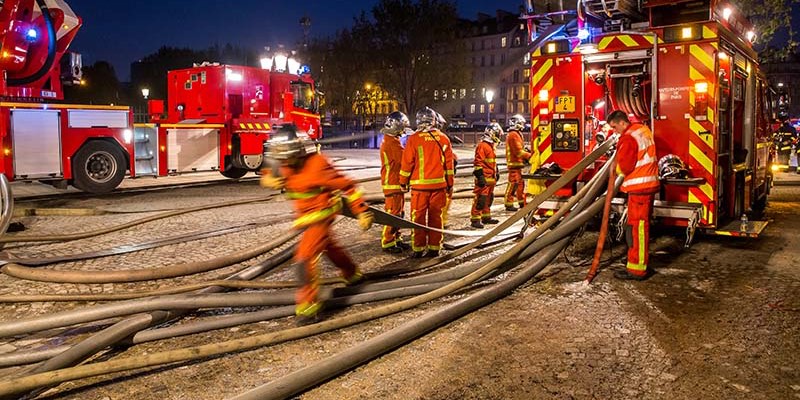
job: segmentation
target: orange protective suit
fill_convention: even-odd
[[[511,130],[507,132],[506,147],[506,157],[508,173],[508,185],[505,194],[504,202],[506,207],[512,207],[516,201],[522,208],[526,203],[524,184],[522,177],[522,169],[527,161],[531,158],[531,153],[525,151],[522,135],[517,130]]]
[[[471,221],[485,221],[491,219],[491,206],[493,202],[494,195],[493,194],[497,179],[496,155],[493,143],[482,141],[477,146],[475,152],[474,165],[475,173],[483,175],[483,181],[476,177],[473,192],[475,196],[470,216]],[[478,182],[485,182],[484,186],[480,186]]]
[[[296,214],[296,219],[293,226],[304,231],[296,249],[295,260],[298,265],[298,273],[302,286],[297,290],[296,299],[298,314],[309,306],[318,303],[319,274],[318,266],[322,253],[327,253],[328,258],[340,269],[344,279],[350,280],[359,273],[356,265],[330,234],[330,226],[345,203],[356,216],[367,210],[367,206],[356,189],[353,181],[337,172],[326,158],[320,154],[316,153],[307,157],[295,168],[283,165],[280,172],[285,179],[285,194],[293,203]]]
[[[402,159],[403,148],[398,137],[389,135],[384,135],[383,142],[380,149],[381,165],[381,178],[382,188],[385,198],[385,211],[390,214],[403,218],[404,214],[404,193],[400,185],[400,171]],[[387,225],[383,228],[381,240],[381,246],[385,249],[397,246],[401,238],[399,228]]]
[[[449,140],[445,134],[436,129],[430,129],[416,132],[408,138],[403,154],[400,176],[401,186],[410,185],[411,191],[411,217],[413,222],[439,229],[443,228],[443,216],[448,194],[452,192],[454,177],[453,162],[455,158]],[[441,249],[443,238],[441,233],[420,229],[414,229],[412,233],[412,249],[418,254],[426,249],[437,252]]]

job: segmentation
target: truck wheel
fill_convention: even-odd
[[[74,186],[83,191],[98,194],[110,192],[120,184],[125,175],[125,158],[119,148],[109,142],[96,140],[85,143],[75,155],[73,161],[73,168]]]
[[[238,179],[244,176],[248,171],[246,169],[229,166],[225,169],[219,171],[224,176],[231,179]]]

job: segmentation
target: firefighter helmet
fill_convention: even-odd
[[[296,127],[291,124],[286,124],[280,127],[267,143],[266,157],[272,159],[282,161],[303,158],[317,152],[316,144],[312,141],[303,133],[298,133]]]
[[[419,110],[416,114],[416,120],[417,130],[424,130],[435,127],[438,121],[437,112],[431,108],[426,106]]]
[[[382,133],[387,135],[394,136],[400,136],[410,124],[408,117],[403,113],[399,111],[394,111],[387,116],[384,126],[381,130]]]
[[[442,130],[445,128],[446,124],[446,120],[443,116],[443,115],[437,112],[436,111],[436,116],[437,118],[435,126],[438,129]]]
[[[490,123],[485,129],[483,137],[483,140],[492,143],[498,143],[500,142],[503,131],[501,127],[498,123]]]
[[[662,180],[670,178],[675,179],[684,179],[688,178],[688,171],[684,162],[676,155],[672,154],[668,154],[660,159],[658,163],[659,177]]]
[[[520,114],[515,114],[509,118],[508,123],[508,129],[511,130],[521,131],[524,129],[526,121],[524,117]]]

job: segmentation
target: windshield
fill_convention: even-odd
[[[298,81],[291,83],[291,88],[293,95],[295,107],[304,109],[316,113],[316,107],[315,94],[311,84],[306,82]]]

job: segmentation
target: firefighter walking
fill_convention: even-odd
[[[411,187],[411,220],[416,223],[439,229],[443,228],[443,219],[447,198],[452,192],[454,180],[453,160],[454,156],[449,140],[442,132],[435,128],[437,121],[436,112],[427,106],[416,113],[417,131],[408,138],[403,154],[400,176],[400,184],[405,188]],[[412,246],[414,258],[438,256],[442,246],[443,238],[442,233],[415,228],[412,232]]]
[[[277,189],[284,189],[286,197],[292,200],[296,215],[293,228],[304,230],[295,251],[295,260],[301,285],[296,292],[296,315],[302,318],[301,322],[313,321],[322,307],[322,303],[318,297],[319,287],[319,261],[324,252],[341,272],[346,283],[353,284],[362,279],[363,275],[347,253],[339,245],[331,235],[331,225],[343,206],[350,207],[353,214],[357,216],[360,227],[365,230],[369,229],[373,218],[353,181],[337,172],[326,158],[317,152],[315,144],[309,140],[299,139],[290,135],[289,140],[271,140],[268,146],[268,158],[281,162],[279,177],[268,171],[263,172],[261,182],[262,186]]]
[[[515,202],[519,208],[525,207],[526,201],[524,183],[522,176],[522,170],[526,163],[528,163],[531,157],[531,153],[525,150],[523,138],[520,132],[524,129],[526,121],[522,115],[516,114],[509,118],[509,129],[506,140],[506,158],[508,173],[508,185],[505,193],[504,202],[507,211],[518,211]]]
[[[617,173],[625,176],[620,190],[628,195],[626,235],[628,249],[626,270],[615,271],[615,278],[624,279],[643,280],[647,278],[650,272],[647,267],[649,258],[649,228],[655,194],[659,189],[658,172],[656,156],[656,149],[653,135],[649,128],[639,123],[631,123],[627,116],[624,112],[617,110],[608,115],[607,122],[620,135],[617,146]]]
[[[500,140],[502,133],[502,129],[498,123],[491,123],[486,128],[481,141],[477,146],[475,151],[473,176],[475,176],[474,198],[470,216],[471,227],[480,229],[484,228],[484,224],[496,224],[500,221],[492,218],[491,211],[491,207],[494,197],[494,190],[499,174],[496,164],[496,159],[495,146]]]
[[[405,193],[400,186],[400,171],[402,159],[403,149],[399,138],[410,124],[408,117],[400,111],[396,111],[389,114],[381,131],[385,135],[380,149],[381,165],[381,178],[382,188],[385,198],[385,211],[390,214],[404,219],[404,197]],[[399,228],[387,225],[383,229],[381,239],[381,246],[384,251],[391,253],[401,253],[411,247],[402,241]]]

